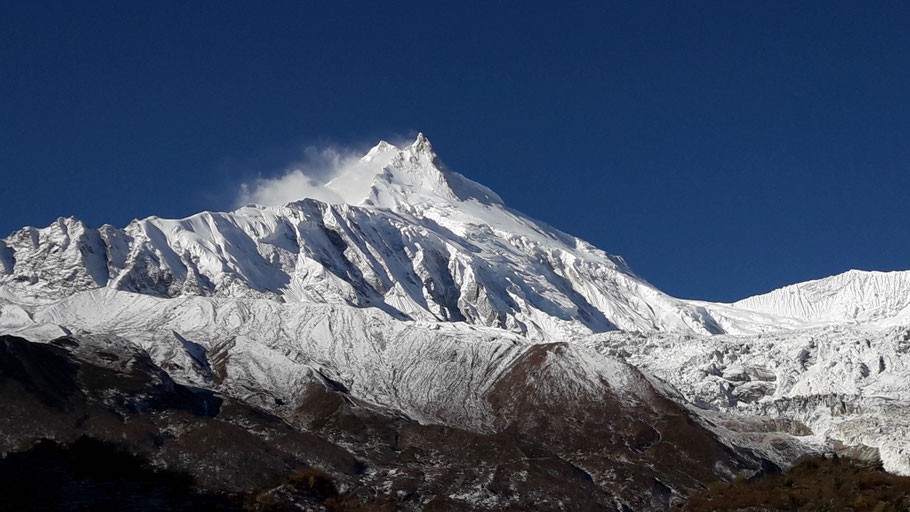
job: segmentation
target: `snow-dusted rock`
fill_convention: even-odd
[[[606,354],[620,355],[630,363],[670,384],[690,402],[699,407],[739,417],[790,418],[808,426],[815,435],[840,441],[849,446],[865,445],[878,448],[887,470],[910,475],[910,461],[905,448],[910,431],[910,328],[884,329],[843,325],[745,336],[700,336],[673,334],[650,334],[612,333],[596,335],[582,342]]]

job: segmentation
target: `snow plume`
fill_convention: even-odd
[[[242,183],[237,198],[238,206],[253,203],[271,206],[277,206],[307,198],[311,198],[326,202],[337,203],[344,202],[344,198],[337,191],[327,188],[325,184],[355,166],[359,159],[351,150],[329,147],[324,148],[308,147],[304,152],[304,159],[287,167],[282,175],[272,178],[261,177],[250,183]]]

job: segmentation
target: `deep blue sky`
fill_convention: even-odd
[[[323,143],[368,148],[374,141],[424,131],[449,166],[498,191],[510,205],[626,258],[637,272],[669,293],[682,297],[728,300],[851,269],[910,269],[910,4],[903,2],[720,2],[612,3],[491,6],[487,2],[435,8],[432,3],[328,2],[83,2],[68,3],[3,2],[0,14],[0,237],[23,225],[46,225],[59,216],[76,215],[91,224],[125,225],[132,217],[185,216],[203,209],[230,209],[240,182],[260,173],[267,177],[300,156],[302,146]]]

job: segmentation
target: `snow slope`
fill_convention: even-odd
[[[910,321],[910,271],[884,272],[852,270],[841,274],[822,279],[804,282],[784,287],[766,294],[750,297],[734,303],[733,307],[821,324],[887,322],[897,323]]]
[[[346,305],[278,302],[272,300],[190,296],[168,299],[109,289],[98,289],[75,294],[57,303],[34,306],[0,305],[0,331],[45,343],[66,334],[81,338],[99,334],[127,339],[149,353],[155,362],[184,382],[213,389],[280,414],[293,412],[307,383],[326,378],[339,383],[360,399],[397,410],[423,422],[456,425],[481,431],[489,430],[492,417],[485,397],[493,383],[535,344],[520,336],[502,330],[459,323],[419,322],[397,319],[376,308],[358,308]],[[552,364],[577,365],[574,379],[550,387],[567,386],[572,392],[605,386],[632,397],[649,392],[638,384],[627,364],[580,346]],[[273,399],[278,397],[284,405],[276,405]]]

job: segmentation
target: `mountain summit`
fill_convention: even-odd
[[[415,141],[402,149],[382,140],[356,163],[342,170],[340,174],[322,187],[343,199],[344,203],[355,205],[367,205],[394,208],[406,206],[431,205],[438,206],[472,199],[485,204],[502,203],[501,199],[491,190],[445,167],[434,151],[430,141],[420,132]]]

